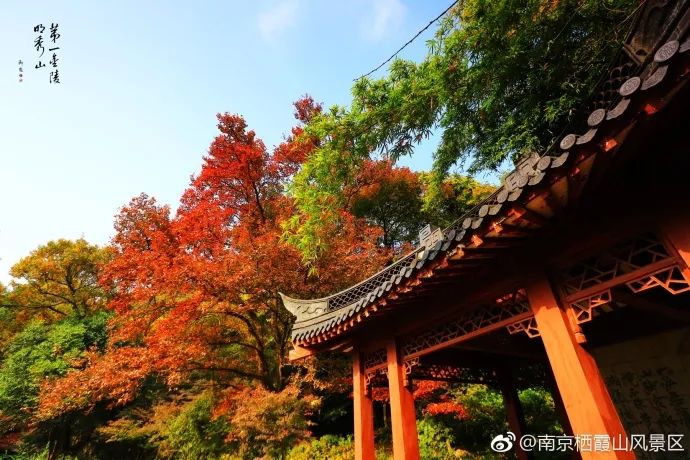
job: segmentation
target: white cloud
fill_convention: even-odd
[[[370,12],[363,24],[363,31],[366,38],[373,40],[378,40],[386,36],[392,30],[401,25],[406,12],[406,7],[402,4],[400,0],[373,0]]]
[[[258,26],[262,36],[269,41],[274,41],[286,29],[295,24],[298,18],[299,0],[282,0],[270,9],[259,14],[258,19]]]

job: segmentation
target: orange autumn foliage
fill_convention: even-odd
[[[270,391],[260,386],[226,390],[223,398],[213,412],[213,418],[224,417],[232,428],[225,441],[233,445],[243,458],[284,458],[287,450],[299,440],[311,435],[309,430],[311,423],[307,417],[317,410],[321,401],[316,397],[301,393],[297,386],[290,384],[278,392]]]
[[[239,380],[252,381],[267,391],[280,392],[288,382],[283,370],[288,348],[292,317],[282,306],[278,292],[294,296],[311,297],[329,294],[374,273],[388,260],[389,252],[376,244],[381,231],[344,211],[338,224],[329,229],[333,243],[317,262],[316,276],[303,264],[300,254],[282,239],[282,223],[293,213],[293,202],[285,193],[286,182],[314,146],[300,134],[301,126],[271,153],[239,115],[218,115],[219,134],[212,142],[201,169],[182,196],[176,215],[144,193],[135,198],[116,215],[111,261],[105,268],[101,282],[113,295],[109,308],[117,312],[112,322],[108,349],[104,355],[90,354],[86,367],[55,382],[48,382],[41,390],[40,413],[47,419],[63,410],[88,407],[101,400],[120,406],[132,400],[146,376],[160,376],[170,387],[195,377],[229,384]],[[310,100],[297,102],[295,114],[304,119],[321,110]]]

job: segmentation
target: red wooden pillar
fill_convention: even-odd
[[[497,369],[498,376],[509,426],[511,431],[516,435],[516,439],[520,440],[523,435],[528,434],[526,430],[526,425],[522,408],[519,399],[515,384],[514,377],[510,368],[504,366]],[[518,460],[528,460],[534,457],[532,453],[522,450],[518,444],[516,447],[516,455]]]
[[[564,435],[569,436],[573,436],[573,433],[563,401],[555,379],[552,372],[548,372],[547,369],[550,390],[554,403],[556,414],[561,425]],[[576,450],[570,453],[569,459],[573,460],[581,460],[581,456]]]
[[[564,434],[571,437],[573,433],[565,408],[556,380],[551,371],[548,375],[550,390],[554,403],[556,413],[562,428]]]
[[[355,460],[375,460],[374,426],[373,403],[370,394],[367,393],[366,380],[363,367],[361,361],[361,354],[356,351],[353,354],[353,391],[354,413],[354,433],[355,455]]]
[[[391,339],[386,345],[389,392],[391,411],[391,422],[393,438],[393,451],[395,460],[419,460],[419,452],[414,400],[411,390],[405,384],[405,376],[403,363],[395,340]]]
[[[526,288],[530,304],[561,396],[573,431],[575,435],[589,435],[606,434],[611,437],[626,436],[625,431],[594,359],[578,342],[566,311],[560,307],[546,277],[543,276],[528,283]],[[582,459],[636,459],[634,453],[625,451],[589,452],[581,452]]]

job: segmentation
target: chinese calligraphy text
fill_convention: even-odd
[[[50,44],[56,45],[58,40],[61,36],[58,29],[59,23],[50,23],[48,41],[44,42],[43,34],[46,30],[46,28],[42,23],[34,26],[33,31],[38,34],[34,40],[34,47],[37,53],[41,53],[38,56],[38,62],[35,66],[35,69],[40,69],[47,66],[41,59],[46,50],[44,44],[49,47],[47,52],[52,53],[49,58],[48,63],[51,67],[49,74],[49,83],[60,83],[60,77],[58,67],[58,63],[59,59],[57,51],[60,50],[60,46],[56,46],[50,47]]]

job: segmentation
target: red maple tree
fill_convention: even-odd
[[[296,127],[285,141],[270,152],[240,116],[226,113],[218,116],[219,135],[212,142],[201,169],[182,196],[178,211],[172,217],[169,208],[142,194],[122,208],[115,221],[116,233],[112,240],[113,259],[105,269],[102,282],[114,295],[109,307],[115,311],[108,349],[102,356],[92,352],[85,367],[43,387],[41,395],[41,415],[48,418],[69,407],[87,406],[101,400],[120,405],[132,401],[146,376],[162,376],[171,387],[193,377],[229,384],[238,380],[252,380],[271,392],[283,389],[287,380],[284,369],[292,317],[283,307],[278,292],[305,297],[325,295],[364,278],[380,268],[389,257],[388,251],[376,245],[381,231],[344,211],[336,227],[328,229],[332,244],[316,262],[317,270],[306,268],[298,252],[284,241],[282,224],[293,212],[293,201],[285,192],[286,184],[317,142],[301,135],[301,127]],[[308,96],[295,104],[297,118],[304,121],[321,110]]]

